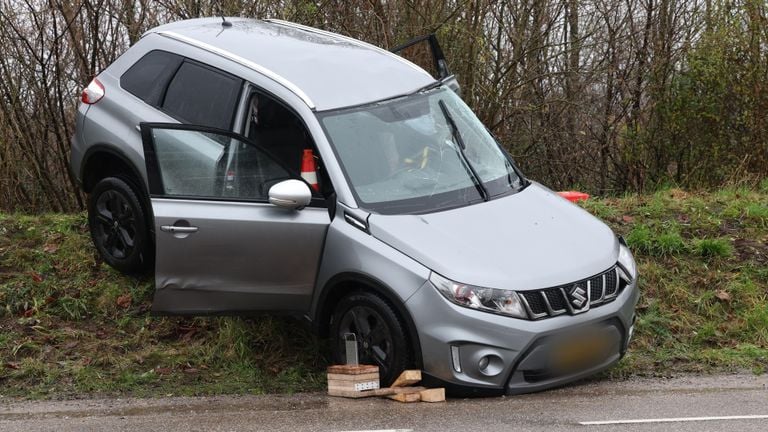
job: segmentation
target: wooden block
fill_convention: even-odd
[[[327,376],[328,381],[370,381],[379,380],[379,375],[377,371],[376,373],[360,374],[355,375],[351,374],[346,374],[328,373]]]
[[[420,392],[409,392],[405,393],[402,393],[386,396],[390,399],[405,403],[420,402],[421,398]]]
[[[445,388],[434,388],[432,389],[423,390],[419,392],[420,396],[420,400],[423,402],[445,402]]]
[[[365,381],[341,381],[329,380],[328,383],[328,389],[333,388],[345,390],[363,391],[375,389],[379,389],[379,380]]]
[[[365,394],[370,392],[362,392],[353,390],[333,388],[328,388],[328,395],[331,396],[350,398],[359,398],[371,396],[372,395]]]
[[[392,384],[391,387],[403,387],[412,385],[417,383],[421,381],[421,370],[404,370],[400,375]]]
[[[401,394],[413,393],[417,393],[427,389],[424,387],[388,387],[375,390],[369,391],[374,393],[375,396],[385,396]]]
[[[424,387],[406,387],[390,388],[392,387],[360,391],[351,390],[347,387],[328,386],[328,394],[331,396],[335,396],[351,398],[378,397],[401,394],[418,393],[427,389]]]
[[[378,366],[372,365],[332,365],[327,368],[327,373],[332,374],[357,375],[379,373]]]

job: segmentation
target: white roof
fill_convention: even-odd
[[[369,103],[411,93],[436,81],[427,72],[397,55],[358,40],[312,28],[277,20],[260,20],[241,18],[226,18],[233,26],[223,27],[221,17],[195,19],[176,22],[152,29],[147,33],[158,33],[207,50],[250,67],[276,80],[304,99],[311,108],[321,111]]]

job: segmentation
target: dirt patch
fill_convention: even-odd
[[[733,218],[729,218],[731,219],[726,219],[722,220],[719,229],[722,234],[727,235],[732,235],[739,232],[742,228],[741,220]]]
[[[768,244],[764,241],[758,241],[750,239],[738,238],[733,241],[735,254],[740,261],[748,261],[750,260],[763,265],[768,265]]]

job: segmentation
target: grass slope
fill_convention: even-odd
[[[299,323],[277,318],[152,318],[147,311],[151,300],[152,282],[122,276],[99,261],[91,245],[83,215],[47,215],[40,216],[0,215],[0,395],[50,398],[75,397],[84,393],[141,395],[288,392],[322,389],[325,347]],[[751,369],[763,373],[768,364],[768,186],[759,191],[731,189],[709,194],[690,193],[672,189],[651,195],[586,201],[583,206],[625,236],[636,255],[641,273],[641,297],[636,337],[630,351],[620,365],[606,374],[612,376]]]
[[[319,353],[324,351],[309,331],[293,320],[277,318],[244,319],[220,317],[204,318],[154,318],[148,314],[154,283],[149,279],[137,280],[120,274],[99,260],[91,243],[84,215],[47,214],[42,216],[0,215],[0,395],[40,397],[73,397],[83,393],[151,395],[185,395],[231,393],[291,392],[317,389],[324,385],[320,371],[326,363]]]
[[[661,191],[651,196],[632,196],[619,199],[592,200],[582,204],[585,208],[611,225],[616,232],[624,236],[634,253],[639,266],[641,294],[637,332],[629,353],[618,366],[606,374],[614,376],[624,376],[634,374],[666,374],[677,372],[729,371],[748,368],[759,374],[768,369],[768,182],[759,192],[746,189],[729,189],[709,194],[687,193],[677,189]]]

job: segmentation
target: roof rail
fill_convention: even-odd
[[[311,110],[315,110],[316,106],[312,100],[296,85],[282,76],[265,67],[246,59],[226,50],[222,49],[201,41],[170,31],[157,31],[156,34],[196,47],[232,61],[255,71],[274,81],[293,93],[303,101]]]

